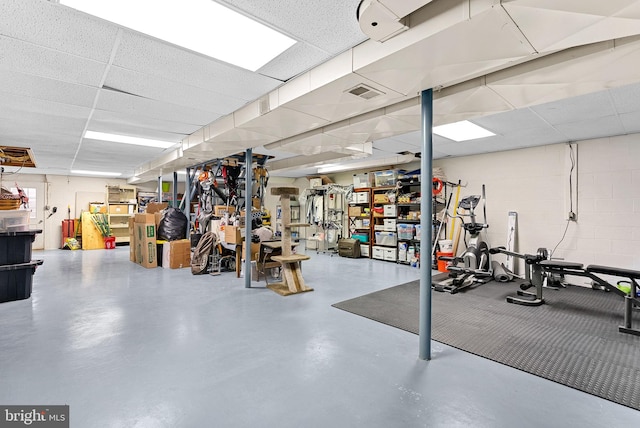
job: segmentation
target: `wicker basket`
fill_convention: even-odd
[[[0,190],[0,210],[17,210],[20,206],[20,196],[15,194],[3,187]]]

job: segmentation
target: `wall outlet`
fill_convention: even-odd
[[[577,221],[577,214],[575,212],[571,211],[568,214],[568,220],[573,221]]]

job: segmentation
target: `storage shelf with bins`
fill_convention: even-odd
[[[349,214],[349,234],[351,238],[357,239],[361,242],[360,251],[361,257],[371,258],[372,232],[371,205],[371,188],[356,188],[353,192],[349,201],[348,216]]]
[[[398,238],[398,263],[413,264],[419,256],[420,248],[420,211],[421,203],[420,182],[419,177],[411,177],[411,178],[400,176],[399,178],[397,202],[398,212],[397,222]]]
[[[116,243],[130,243],[128,226],[129,218],[137,212],[137,189],[133,186],[107,186],[107,209],[110,226],[113,235],[116,239]]]
[[[396,190],[396,186],[372,187],[372,209],[373,235],[372,258],[377,259],[397,262],[397,244],[398,238],[397,229],[397,219]]]

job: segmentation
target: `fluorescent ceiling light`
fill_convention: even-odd
[[[73,174],[82,175],[86,175],[107,176],[111,176],[115,177],[120,176],[123,174],[116,172],[103,172],[99,171],[81,170],[72,170],[70,172]]]
[[[296,43],[296,41],[283,34],[211,0],[191,0],[169,1],[145,0],[60,0],[61,4],[101,18],[131,29],[249,70],[255,71]]]
[[[161,141],[115,134],[103,133],[102,132],[86,131],[84,138],[128,144],[161,148],[165,149],[173,146],[177,143],[171,142]]]
[[[458,142],[494,136],[495,134],[471,122],[465,120],[459,122],[438,126],[433,128],[433,133]]]

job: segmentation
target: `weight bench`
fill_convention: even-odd
[[[570,275],[586,277],[590,278],[595,284],[623,297],[625,299],[624,312],[624,325],[619,327],[619,332],[640,336],[640,329],[633,328],[632,323],[632,315],[634,306],[640,306],[640,298],[637,297],[640,290],[640,286],[636,280],[640,280],[640,271],[612,267],[599,265],[589,265],[585,268],[579,263],[550,260],[542,260],[540,265],[544,271],[562,275]],[[630,289],[628,293],[611,284],[595,274],[602,274],[625,278],[629,279]]]

